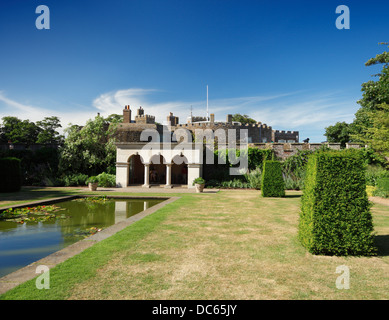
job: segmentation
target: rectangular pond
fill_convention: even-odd
[[[142,199],[87,197],[59,202],[52,205],[45,205],[19,210],[23,214],[14,216],[10,219],[0,219],[0,278],[25,266],[64,248],[101,230],[124,220],[167,199]]]

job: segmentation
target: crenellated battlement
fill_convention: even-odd
[[[296,131],[292,131],[278,130],[274,130],[274,133],[279,134],[297,134],[300,132]]]
[[[135,121],[136,123],[140,123],[145,124],[143,123],[150,124],[154,124],[155,122],[155,116],[147,115],[139,115],[135,116]]]

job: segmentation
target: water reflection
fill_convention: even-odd
[[[105,228],[116,223],[123,221],[129,217],[146,209],[162,201],[157,199],[150,199],[146,200],[142,199],[111,199],[103,203],[97,202],[91,202],[67,201],[58,203],[55,205],[67,209],[59,212],[69,217],[65,219],[52,220],[36,222],[27,222],[23,224],[19,224],[11,221],[0,221],[0,277],[27,265],[80,240],[84,238],[90,228]]]

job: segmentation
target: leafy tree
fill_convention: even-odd
[[[36,143],[45,144],[62,144],[63,142],[64,137],[61,135],[59,133],[56,129],[61,128],[60,119],[59,121],[58,117],[53,116],[51,117],[46,117],[41,121],[37,121],[37,125],[41,128],[41,130],[38,135]]]
[[[34,123],[27,120],[21,120],[16,117],[8,116],[2,118],[1,134],[0,134],[2,142],[6,142],[10,141],[13,143],[22,143],[30,145],[35,144],[38,136],[41,130],[41,128]]]
[[[341,143],[341,147],[345,149],[346,143],[350,142],[351,138],[352,130],[352,126],[349,124],[345,122],[337,122],[335,125],[331,126],[325,128],[325,136],[327,137],[327,141],[333,143]]]
[[[389,111],[388,107],[389,103],[389,52],[386,51],[368,60],[365,64],[366,66],[383,65],[380,73],[373,75],[378,78],[376,81],[371,80],[362,84],[362,97],[358,102],[360,107],[355,114],[355,118],[352,124],[343,123],[338,123],[333,126],[326,127],[326,135],[329,142],[341,142],[343,145],[347,140],[355,142],[361,142],[366,144],[377,153],[378,158],[384,156],[389,161],[388,152],[388,117]],[[379,43],[386,45],[389,43]]]
[[[90,176],[98,174],[102,172],[107,172],[111,173],[114,169],[116,156],[116,148],[114,144],[114,134],[117,122],[121,119],[113,117],[104,118],[100,116],[97,116],[93,119],[88,120],[85,126],[81,127],[77,125],[72,125],[65,129],[66,138],[61,152],[60,161],[60,167],[62,172],[66,174],[71,173],[82,173]],[[111,124],[108,120],[113,121]]]
[[[383,64],[382,72],[373,76],[379,77],[377,81],[371,80],[362,84],[363,97],[357,102],[361,106],[355,115],[355,119],[353,123],[354,134],[350,137],[356,141],[364,141],[372,139],[372,132],[370,129],[374,126],[373,115],[375,111],[386,111],[380,107],[383,104],[389,104],[389,52],[383,52],[368,60],[364,65],[369,66],[380,64]],[[388,43],[380,43],[384,45]]]
[[[242,122],[240,123],[245,124],[253,124],[257,123],[257,121],[251,118],[247,115],[242,115],[237,113],[232,116],[232,121]]]
[[[123,122],[123,115],[113,114],[112,114],[108,116],[105,120],[109,123],[111,124],[116,123],[116,124],[122,122]]]
[[[377,106],[375,111],[370,111],[368,114],[372,125],[365,130],[366,136],[361,138],[364,142],[371,146],[376,152],[385,157],[388,162],[389,160],[389,104],[384,103]]]

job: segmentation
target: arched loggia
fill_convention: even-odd
[[[155,155],[151,157],[150,161],[150,165],[149,172],[150,176],[149,180],[150,184],[166,184],[166,163],[165,158],[161,155]]]
[[[144,166],[142,157],[139,155],[133,155],[129,157],[128,162],[128,183],[129,185],[133,185],[144,184]]]
[[[176,155],[172,160],[171,179],[171,183],[173,184],[186,185],[188,182],[188,160],[185,156],[181,155]]]

